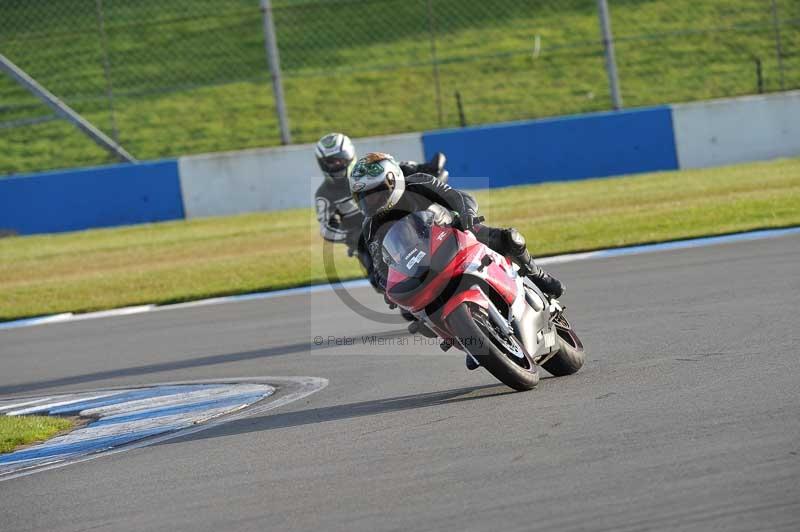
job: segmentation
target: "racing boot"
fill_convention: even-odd
[[[543,292],[552,297],[558,298],[563,294],[565,287],[559,280],[553,277],[536,265],[527,248],[524,236],[514,228],[502,229],[489,227],[479,223],[473,232],[478,240],[497,252],[509,257],[519,266],[519,274],[528,277]]]
[[[473,371],[479,367],[479,365],[476,361],[470,354],[466,354],[465,359],[466,368],[470,371]]]
[[[527,277],[544,293],[553,298],[559,298],[565,292],[565,287],[563,283],[549,274],[537,265],[527,249],[525,239],[517,230],[512,228],[507,231],[508,245],[512,260],[520,266],[519,274]]]
[[[565,287],[562,282],[548,273],[537,265],[526,249],[524,254],[526,257],[513,258],[520,265],[519,274],[526,276],[545,294],[553,298],[559,298],[565,292]]]

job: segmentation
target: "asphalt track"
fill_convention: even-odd
[[[279,409],[151,446],[0,483],[0,530],[315,530],[367,531],[386,530],[799,530],[800,521],[800,235],[772,239],[553,265],[570,289],[563,302],[589,350],[590,361],[577,376],[545,379],[533,392],[512,393],[483,371],[466,372],[462,358],[395,332],[400,326],[370,322],[348,311],[333,293],[318,293],[0,331],[0,397],[196,379],[306,375],[330,379],[327,389]],[[379,309],[375,296],[362,288],[355,295]],[[327,341],[329,336],[345,338],[346,346]]]

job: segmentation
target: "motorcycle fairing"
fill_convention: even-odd
[[[471,288],[458,293],[449,299],[442,310],[441,319],[446,320],[449,316],[454,311],[463,303],[467,302],[475,304],[487,310],[489,306],[489,300],[482,290],[475,288]]]
[[[434,266],[427,271],[424,278],[413,280],[393,266],[390,266],[387,282],[387,294],[390,300],[409,309],[412,313],[421,311],[439,296],[451,280],[462,275],[467,265],[473,262],[476,256],[480,254],[482,246],[472,237],[473,243],[468,247],[462,247],[464,233],[457,232],[452,229],[435,227],[436,231],[432,231],[433,238],[429,248],[432,254],[431,261]],[[447,248],[452,249],[455,253],[450,260],[437,260],[440,255]]]

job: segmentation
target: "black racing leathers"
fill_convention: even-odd
[[[394,222],[411,213],[427,209],[430,205],[436,203],[458,214],[460,219],[470,219],[476,217],[478,206],[476,200],[469,194],[457,190],[427,174],[417,173],[405,178],[405,190],[398,203],[391,209],[370,218],[365,218],[363,233],[367,248],[372,258],[374,282],[380,289],[385,290],[388,267],[383,260],[381,249],[383,238]]]
[[[333,179],[326,178],[316,191],[315,198],[316,214],[320,227],[320,234],[325,240],[336,243],[345,243],[352,252],[356,248],[364,218],[350,192],[347,178]]]
[[[347,244],[349,255],[356,255],[368,273],[372,270],[373,264],[361,235],[364,217],[352,197],[347,179],[334,179],[326,178],[316,191],[315,196],[316,217],[320,225],[320,235],[329,242]],[[431,162],[422,164],[412,161],[400,162],[401,169],[405,175],[411,175],[429,167],[438,172],[442,172],[441,167],[433,168]]]
[[[456,190],[430,175],[416,174],[406,178],[404,193],[394,208],[364,220],[363,237],[372,258],[371,281],[375,287],[385,291],[388,269],[388,265],[384,262],[381,248],[384,237],[394,222],[411,213],[428,209],[434,202],[458,214],[457,225],[464,229],[470,229],[478,241],[503,255],[512,258],[520,267],[520,273],[530,277],[545,293],[558,297],[562,294],[564,287],[561,283],[536,265],[527,248],[524,237],[514,228],[501,229],[474,223],[478,210],[477,202],[470,194]]]

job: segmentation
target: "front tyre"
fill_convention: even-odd
[[[504,337],[489,318],[485,310],[480,306],[463,302],[448,318],[449,328],[458,338],[463,346],[473,355],[482,366],[501,382],[518,391],[530,390],[538,384],[540,378],[538,369],[514,336]]]

